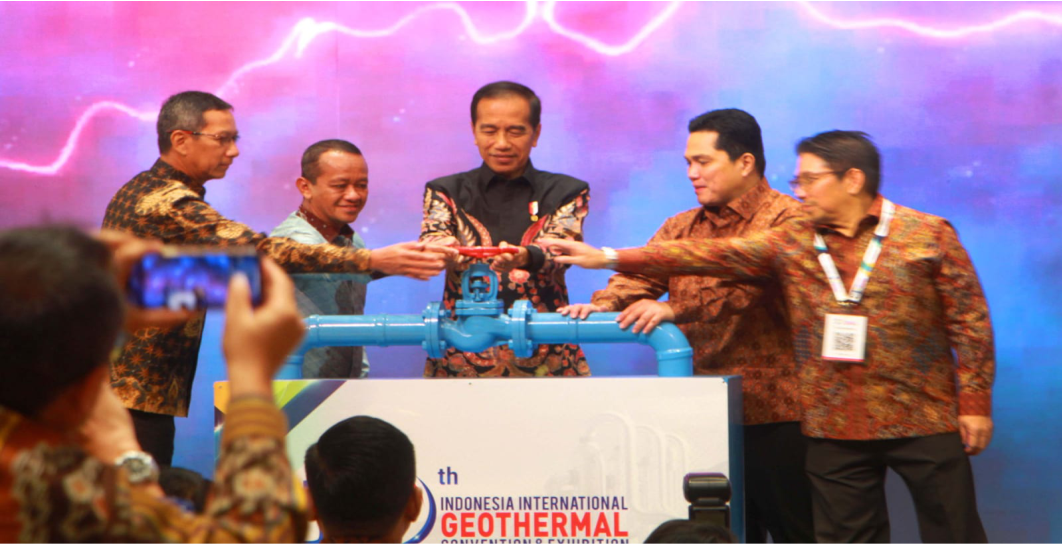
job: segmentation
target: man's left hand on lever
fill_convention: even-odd
[[[518,251],[516,254],[508,253],[502,253],[493,258],[490,269],[497,273],[509,272],[515,269],[527,266],[529,259],[529,252],[525,247],[519,246],[510,246],[507,242],[501,241],[498,247],[503,248],[515,247]]]
[[[607,268],[608,261],[603,251],[585,243],[566,240],[550,239],[545,239],[538,242],[539,245],[556,256],[554,260],[558,263],[578,266],[582,268],[593,269],[600,269]]]

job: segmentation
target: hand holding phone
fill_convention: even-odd
[[[119,286],[127,288],[131,272],[145,255],[159,252],[163,247],[162,241],[142,239],[125,232],[109,229],[102,229],[97,234],[98,239],[107,245],[112,252]],[[127,302],[123,328],[127,333],[132,334],[141,329],[156,327],[168,328],[182,324],[195,316],[194,312],[187,310],[172,311],[164,308],[146,309]]]

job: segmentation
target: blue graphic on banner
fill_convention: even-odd
[[[424,541],[434,528],[436,517],[436,506],[434,497],[430,489],[422,479],[418,478],[420,484],[426,495],[425,500],[428,506],[429,510],[427,518],[423,526],[417,531],[413,537],[406,541],[408,543],[419,543]]]

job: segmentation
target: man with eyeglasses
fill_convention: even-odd
[[[161,240],[168,244],[220,246],[253,246],[282,265],[289,272],[365,273],[371,270],[425,280],[440,273],[445,267],[444,256],[455,253],[452,249],[418,242],[408,242],[375,250],[331,245],[307,245],[283,238],[272,238],[222,216],[205,201],[205,182],[223,177],[239,153],[237,142],[239,137],[231,105],[210,93],[188,91],[171,96],[162,106],[157,123],[159,158],[150,170],[140,173],[120,189],[107,206],[103,227],[128,232],[142,238]],[[172,459],[175,431],[174,416],[187,417],[206,312],[198,311],[190,322],[168,329],[149,328],[139,331],[126,345],[111,369],[111,385],[132,414],[139,442],[161,465],[168,466]]]
[[[923,542],[984,542],[988,541],[977,511],[970,457],[984,451],[992,438],[991,395],[995,369],[993,333],[984,294],[969,257],[949,221],[891,203],[880,195],[880,153],[864,132],[830,131],[800,141],[796,177],[792,183],[810,218],[746,237],[703,241],[675,241],[610,253],[572,242],[550,242],[551,249],[571,256],[555,258],[559,262],[656,276],[675,273],[708,275],[730,280],[778,281],[785,295],[800,374],[803,433],[808,436],[807,471],[812,483],[815,532],[818,542],[889,541],[890,531],[884,491],[886,468],[899,472],[913,496]]]
[[[743,379],[745,482],[745,535],[747,542],[766,542],[768,532],[774,542],[807,542],[813,540],[810,484],[804,472],[806,445],[800,429],[800,408],[797,375],[781,289],[776,283],[737,283],[704,276],[682,275],[655,277],[634,273],[616,273],[609,281],[606,289],[594,293],[590,304],[576,304],[558,310],[563,314],[582,319],[593,312],[622,311],[617,321],[634,332],[650,332],[661,322],[675,322],[685,334],[693,350],[696,375],[741,375]],[[798,201],[771,188],[764,177],[765,157],[760,126],[753,116],[739,109],[718,109],[691,119],[685,156],[688,177],[700,206],[669,218],[650,240],[650,244],[673,240],[703,240],[750,235],[785,223],[801,215]],[[668,301],[657,300],[666,293]]]

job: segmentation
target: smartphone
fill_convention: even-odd
[[[253,247],[207,248],[188,246],[166,246],[160,253],[145,255],[134,267],[130,274],[128,293],[133,303],[144,308],[190,309],[195,310],[221,307],[225,305],[230,278],[236,273],[244,273],[250,282],[253,305],[260,305],[262,296],[262,275],[258,255]]]

